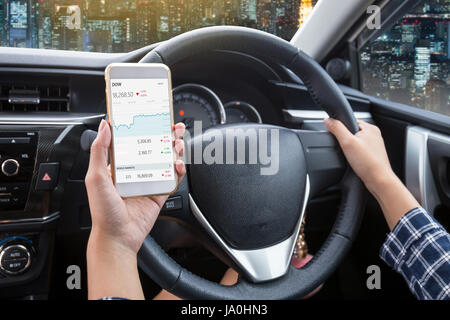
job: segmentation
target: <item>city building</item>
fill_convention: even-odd
[[[298,26],[301,26],[305,21],[308,16],[309,15],[316,4],[318,0],[301,0],[300,2],[298,20]]]
[[[1,6],[0,13],[0,17],[2,21],[1,40],[2,45],[6,46],[38,48],[38,28],[37,15],[38,13],[37,8],[38,4],[32,0],[3,0]]]
[[[417,88],[424,88],[430,78],[430,48],[426,47],[416,47],[415,52],[415,58],[414,65],[415,63],[414,72],[414,78],[415,84]]]

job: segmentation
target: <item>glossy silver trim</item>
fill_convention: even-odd
[[[287,116],[287,120],[289,120],[298,123],[318,122],[322,122],[326,118],[328,118],[328,114],[324,111],[318,110],[307,110],[287,109],[283,109],[283,113]],[[355,118],[362,120],[371,120],[372,116],[370,112],[365,112],[355,111],[354,114]]]
[[[310,186],[309,177],[307,174],[305,185],[305,192],[300,217],[295,227],[294,232],[289,238],[275,245],[261,249],[251,250],[239,250],[229,247],[209,223],[200,210],[189,193],[189,202],[192,212],[201,225],[205,228],[208,233],[246,274],[252,281],[256,283],[275,279],[285,275],[289,267],[297,238],[299,233],[310,191]]]
[[[68,134],[74,127],[73,123],[72,125],[68,125],[61,133],[56,140],[55,139],[54,145],[60,144]]]
[[[219,109],[220,124],[225,124],[226,122],[226,115],[224,107],[222,102],[215,92],[206,86],[194,83],[188,83],[175,87],[172,91],[175,95],[178,91],[183,90],[189,88],[194,88],[199,89],[205,92],[211,96],[215,101]]]
[[[34,218],[13,219],[7,220],[0,220],[0,225],[3,224],[7,224],[24,223],[43,222],[51,221],[56,219],[59,218],[59,214],[60,213],[56,212],[52,214],[44,217]]]
[[[4,161],[1,166],[1,170],[4,175],[10,177],[17,175],[20,167],[20,165],[18,161],[14,159],[8,159]],[[5,172],[5,165],[9,162],[11,162],[15,164],[16,165],[16,169],[15,172],[11,173],[12,174]]]
[[[16,275],[21,273],[28,269],[31,263],[31,256],[29,250],[25,246],[18,244],[10,245],[4,244],[0,249],[0,269],[5,273],[9,275]],[[27,262],[25,266],[21,269],[13,272],[5,269],[3,266],[2,261],[5,251],[10,248],[19,248],[25,251],[27,255]]]
[[[36,115],[23,115],[19,116],[14,114],[8,115],[2,114],[0,117],[0,124],[9,125],[79,125],[84,123],[85,121],[100,118],[104,118],[106,114],[96,114],[83,116],[77,115],[71,116],[63,115],[59,116],[46,114]]]
[[[407,187],[421,205],[423,207],[432,214],[437,205],[439,205],[440,201],[431,169],[428,153],[428,138],[432,136],[449,144],[450,148],[450,137],[446,136],[418,126],[410,126],[407,128],[406,139],[405,166],[405,182]]]

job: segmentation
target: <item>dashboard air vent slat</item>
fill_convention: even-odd
[[[65,112],[70,111],[70,94],[68,86],[48,85],[19,84],[1,83],[0,81],[0,112]]]

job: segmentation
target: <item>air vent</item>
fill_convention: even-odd
[[[70,108],[69,88],[65,86],[33,85],[15,85],[0,83],[0,112],[30,112],[34,111],[43,112],[67,112]]]

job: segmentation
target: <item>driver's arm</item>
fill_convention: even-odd
[[[92,226],[87,249],[88,293],[89,299],[101,299],[107,297],[119,297],[129,299],[144,299],[138,272],[137,259],[137,253],[153,226],[161,208],[167,199],[168,195],[144,196],[123,199],[118,193],[113,183],[108,165],[108,153],[111,142],[111,130],[109,124],[103,119],[99,128],[97,137],[92,145],[88,172],[85,179],[89,201],[92,220]],[[185,128],[184,124],[179,123],[174,126],[175,143],[174,147],[179,157],[183,154],[184,145],[180,138],[184,135]],[[177,160],[174,165],[180,182],[186,173],[184,164],[181,160]]]
[[[391,168],[382,137],[379,128],[363,121],[358,121],[361,130],[354,135],[338,120],[326,119],[325,124],[328,130],[335,135],[350,165],[379,203],[391,231],[381,249],[380,254],[382,259],[395,270],[403,275],[414,295],[420,299],[450,299],[450,236],[446,231],[425,209],[421,208],[418,202],[395,174]]]

